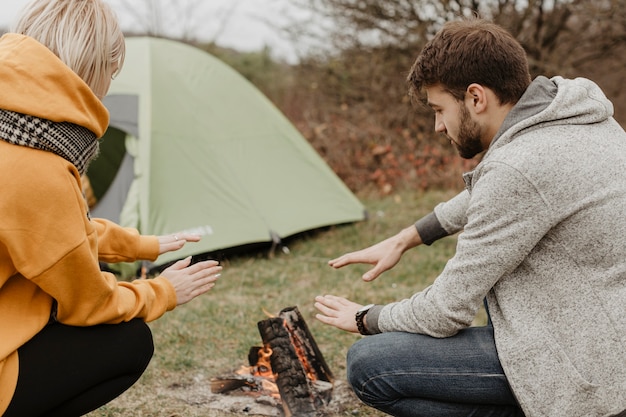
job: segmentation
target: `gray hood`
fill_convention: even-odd
[[[494,138],[488,151],[485,156],[486,157],[494,150],[510,142],[513,138],[525,130],[562,124],[573,125],[585,125],[605,121],[613,116],[614,109],[612,104],[597,85],[591,81],[583,78],[565,79],[559,76],[549,79],[543,76],[539,76],[530,85],[524,94],[505,119],[501,127]]]

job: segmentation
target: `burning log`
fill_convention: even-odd
[[[253,396],[265,396],[274,398],[280,401],[280,395],[274,381],[275,379],[271,369],[270,360],[271,350],[256,346],[250,348],[248,355],[249,366],[243,366],[231,375],[211,379],[211,391],[214,393],[229,393],[236,390],[240,393]]]
[[[283,403],[283,407],[286,417],[294,416],[313,416],[320,407],[329,403],[332,391],[333,376],[324,359],[305,321],[296,307],[289,307],[281,311],[278,316],[259,322],[258,326],[264,345],[269,347],[272,352],[270,358],[271,368],[276,378],[276,383]]]
[[[232,376],[211,379],[211,390],[215,393],[227,393],[236,390],[246,395],[272,397],[282,404],[284,417],[314,417],[330,402],[333,386],[333,376],[303,318],[296,306],[282,309],[278,316],[261,321],[257,324],[263,343],[263,347],[251,347],[248,356],[249,366],[244,366]]]

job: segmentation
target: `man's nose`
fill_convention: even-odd
[[[445,125],[442,120],[438,117],[436,117],[435,120],[435,132],[440,133],[446,133],[446,129]]]

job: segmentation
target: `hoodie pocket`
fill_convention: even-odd
[[[583,378],[565,352],[556,345],[548,341],[542,341],[511,351],[506,355],[502,355],[502,362],[510,384],[522,407],[528,417],[592,417],[608,415],[611,406],[602,395],[603,389]]]

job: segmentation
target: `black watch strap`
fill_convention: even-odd
[[[369,333],[366,328],[364,323],[364,319],[367,313],[374,305],[375,304],[370,304],[366,306],[365,306],[358,310],[355,316],[356,323],[357,327],[358,330],[361,335],[369,335]]]

